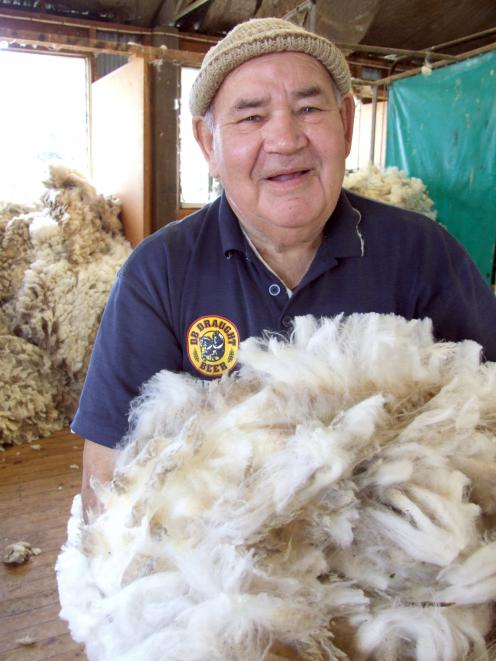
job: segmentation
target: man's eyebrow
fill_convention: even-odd
[[[236,101],[232,107],[232,111],[236,112],[240,111],[257,109],[268,105],[270,101],[268,97],[241,97]],[[291,93],[291,96],[297,99],[305,99],[314,97],[325,94],[319,85],[310,85],[310,86],[302,88]]]
[[[323,94],[323,91],[321,87],[317,85],[312,85],[293,92],[292,91],[292,95],[297,99],[303,99],[318,96]]]
[[[244,98],[242,97],[235,102],[232,109],[235,111],[240,111],[248,109],[256,109],[268,104],[269,102],[268,98],[264,97]]]

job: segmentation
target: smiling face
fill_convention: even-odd
[[[213,105],[213,128],[212,133],[203,118],[194,118],[195,135],[209,163],[211,175],[220,179],[230,204],[242,224],[254,239],[267,240],[277,246],[289,246],[316,239],[336,205],[343,179],[345,159],[350,150],[354,107],[351,95],[346,97],[338,109],[330,76],[324,67],[314,58],[303,53],[285,52],[261,56],[243,63],[226,77],[215,97]]]

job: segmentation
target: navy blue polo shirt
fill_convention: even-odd
[[[487,359],[496,360],[496,299],[466,252],[439,224],[423,216],[343,191],[325,228],[323,241],[307,273],[289,297],[283,282],[256,256],[224,196],[182,221],[169,224],[141,242],[121,268],[108,301],[94,347],[80,403],[71,429],[87,439],[113,447],[127,431],[128,407],[144,382],[161,369],[187,372],[201,378],[215,378],[234,366],[239,341],[271,331],[286,333],[294,316],[311,314],[317,317],[356,312],[396,313],[408,319],[431,317],[437,338],[451,340],[474,339],[484,346]]]

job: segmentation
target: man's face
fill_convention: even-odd
[[[242,64],[227,76],[216,95],[213,105],[214,130],[211,134],[201,119],[195,119],[195,134],[208,160],[212,176],[219,177],[232,208],[249,233],[255,238],[268,240],[279,246],[290,245],[317,237],[336,205],[342,183],[345,159],[350,150],[353,119],[353,99],[347,96],[338,109],[329,73],[317,60],[306,54],[289,52],[265,55]]]

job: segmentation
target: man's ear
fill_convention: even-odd
[[[342,100],[340,111],[343,124],[346,150],[346,156],[348,156],[351,150],[353,130],[355,109],[355,103],[351,93],[345,96]]]
[[[218,177],[218,170],[215,155],[213,133],[207,125],[204,118],[200,116],[193,117],[193,130],[194,136],[209,166],[209,170],[212,177]]]

